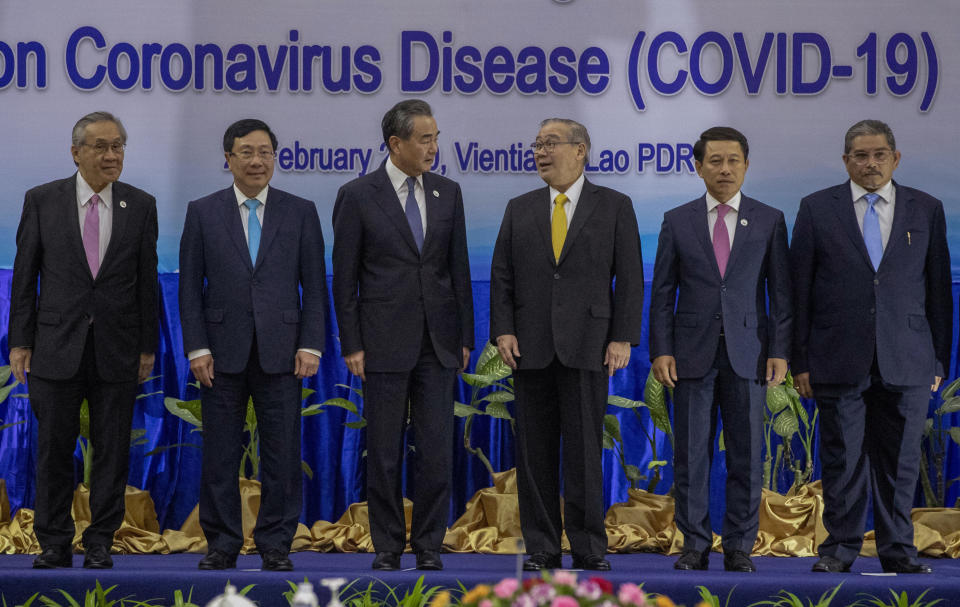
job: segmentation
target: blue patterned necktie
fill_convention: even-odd
[[[248,207],[248,246],[252,264],[255,265],[259,248],[261,233],[261,225],[256,212],[261,203],[255,199],[249,199],[244,202],[244,206]]]
[[[405,214],[413,235],[418,251],[422,250],[424,237],[422,220],[419,207],[416,200],[415,193],[416,180],[413,176],[406,179],[407,191],[408,189],[405,207]]]
[[[875,204],[881,197],[875,193],[868,193],[863,196],[868,205],[863,220],[863,235],[867,250],[875,270],[878,269],[883,253],[882,237],[880,227],[878,215],[875,208]]]

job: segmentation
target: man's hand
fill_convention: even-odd
[[[141,353],[139,357],[138,383],[144,383],[150,375],[154,368],[155,360],[155,353]]]
[[[625,368],[629,362],[631,351],[629,342],[610,342],[607,346],[603,364],[608,368],[608,376],[612,377],[616,371]]]
[[[497,337],[496,340],[498,352],[503,360],[511,369],[516,370],[517,366],[516,358],[521,357],[516,336],[511,334],[506,334]]]
[[[931,392],[936,392],[939,388],[942,382],[942,377],[938,376],[936,376],[935,375],[934,382],[931,386]]]
[[[810,376],[809,372],[793,375],[795,388],[802,398],[813,398],[813,393],[810,381]]]
[[[15,347],[10,349],[9,359],[11,370],[16,380],[22,384],[26,384],[26,373],[30,373],[30,365],[32,353],[32,349],[25,347]]]
[[[768,387],[779,385],[784,381],[787,371],[787,361],[782,358],[768,358],[766,365],[766,379]]]
[[[675,387],[675,383],[677,379],[676,362],[674,357],[670,355],[662,355],[655,358],[652,363],[651,371],[654,375],[654,378],[663,385],[671,388]]]
[[[298,379],[314,376],[317,372],[319,367],[319,357],[314,354],[299,350],[296,353],[294,373]]]
[[[350,373],[358,377],[363,381],[365,381],[365,375],[364,371],[365,361],[365,352],[361,350],[356,352],[343,356],[344,361]]]
[[[462,347],[462,359],[463,363],[459,371],[461,373],[465,372],[465,371],[468,366],[470,358],[470,349],[466,347]]]
[[[208,388],[212,387],[214,376],[214,362],[212,354],[205,354],[190,360],[190,369],[194,376],[200,384]]]

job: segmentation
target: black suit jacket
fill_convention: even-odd
[[[953,316],[950,263],[942,202],[920,191],[895,184],[896,200],[891,234],[878,269],[874,272],[855,213],[850,186],[848,182],[808,195],[801,202],[793,233],[790,253],[795,295],[795,336],[793,365],[794,373],[809,372],[813,382],[855,384],[868,375],[875,353],[881,375],[887,383],[903,386],[929,385],[935,376],[944,377],[949,366]]]
[[[437,357],[445,368],[462,367],[462,347],[472,348],[474,329],[472,292],[461,189],[456,182],[433,173],[424,173],[422,177],[426,203],[426,228],[422,251],[418,251],[401,203],[383,166],[340,187],[334,208],[333,293],[343,354],[365,351],[365,370],[377,372],[402,372],[411,370],[417,362],[426,325]]]
[[[741,197],[733,243],[725,274],[721,278],[708,228],[706,199],[701,197],[665,213],[659,239],[652,286],[650,321],[650,357],[669,355],[676,357],[678,376],[684,378],[704,377],[713,364],[722,328],[731,365],[737,375],[749,379],[763,378],[767,357],[789,359],[792,339],[792,308],[786,225],[782,212],[746,196]]]
[[[549,187],[541,188],[512,199],[508,204],[494,249],[491,271],[491,339],[507,334],[516,335],[520,352],[519,369],[538,369],[548,366],[555,356],[567,367],[602,371],[605,345],[611,341],[623,341],[636,345],[640,340],[643,300],[643,267],[636,217],[629,196],[585,181],[559,260],[555,261],[551,236]]]
[[[300,348],[324,350],[327,297],[323,238],[316,207],[312,202],[273,187],[269,187],[256,265],[251,261],[233,185],[225,189],[191,202],[188,207],[180,247],[179,301],[185,353],[200,349],[211,349],[217,372],[240,373],[246,368],[255,334],[261,367],[268,373],[290,373],[294,372],[296,351]]]
[[[104,380],[114,382],[136,381],[138,373],[140,353],[154,353],[157,344],[158,298],[156,241],[157,237],[157,215],[154,197],[126,183],[114,182],[112,192],[113,201],[111,239],[95,280],[91,273],[84,252],[77,207],[76,180],[74,176],[33,188],[26,193],[17,238],[17,252],[14,264],[8,337],[9,347],[32,347],[31,373],[39,377],[56,380],[71,378],[79,367],[92,317],[96,321],[95,348],[98,373]]]

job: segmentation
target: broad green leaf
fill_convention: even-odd
[[[944,415],[960,411],[960,396],[954,396],[947,399],[946,398],[938,410],[935,412],[940,415]]]
[[[960,427],[953,427],[949,428],[949,433],[951,437],[956,444],[960,445]]]
[[[960,376],[951,382],[945,387],[941,393],[941,397],[944,401],[954,396],[960,386]]]
[[[606,404],[627,409],[631,409],[643,407],[647,407],[643,401],[631,400],[621,396],[615,395],[609,395]]]
[[[311,395],[315,393],[315,390],[307,388],[301,388],[301,401],[305,400]]]
[[[646,476],[642,474],[640,468],[631,464],[627,464],[623,466],[625,476],[630,482],[634,481],[645,480]]]
[[[648,465],[648,469],[654,469],[658,467],[663,467],[669,464],[666,460],[652,460]]]
[[[9,379],[11,375],[11,369],[10,365],[0,366],[0,385],[6,384]]]
[[[457,417],[466,417],[472,415],[481,415],[485,413],[479,409],[475,407],[458,402],[454,402],[454,415]]]
[[[795,399],[791,398],[790,401],[790,406],[794,413],[803,424],[805,426],[809,426],[809,419],[807,411],[799,397]]]
[[[603,420],[604,430],[610,434],[617,442],[622,442],[622,438],[619,420],[615,415],[609,414],[605,414]]]
[[[252,398],[251,396],[248,400],[246,412],[245,426],[244,430],[252,432],[257,429],[257,422],[255,409]]]
[[[482,388],[491,386],[501,379],[499,376],[492,374],[481,374],[461,373],[461,377],[465,383],[474,387]]]
[[[353,392],[362,398],[363,394],[362,389],[355,388],[348,385],[342,384],[335,384],[336,387],[339,387],[347,389]]]
[[[799,423],[797,418],[790,409],[786,409],[779,414],[774,420],[773,425],[774,432],[785,440],[789,440],[799,429]]]
[[[512,369],[504,362],[494,347],[494,356],[485,361],[482,365],[478,364],[476,370],[478,374],[493,376],[498,380],[506,378],[512,374]]]
[[[718,447],[719,451],[724,452],[725,450],[725,431],[721,430],[718,437]]]
[[[932,418],[928,418],[925,420],[924,427],[923,436],[929,437],[931,434],[933,429],[934,419]]]
[[[344,422],[344,426],[351,429],[361,429],[365,427],[367,423],[365,419],[359,419],[361,420],[350,422]]]
[[[507,407],[503,403],[495,402],[490,402],[485,409],[486,414],[498,419],[510,420],[513,419]]]
[[[666,434],[672,434],[669,412],[667,408],[664,386],[654,377],[652,372],[648,374],[644,389],[644,401],[649,411],[655,427]]]
[[[503,403],[511,402],[515,400],[514,394],[506,390],[497,390],[491,392],[485,396],[484,396],[482,400],[492,403],[496,402]]]
[[[90,420],[89,411],[89,405],[87,399],[84,399],[81,404],[80,413],[80,428],[79,433],[81,437],[88,439],[90,438],[89,429]]]
[[[164,401],[165,408],[171,413],[192,425],[202,429],[201,404],[201,400],[182,401],[172,397],[166,397]]]
[[[475,368],[479,370],[492,359],[498,355],[498,350],[490,341],[486,342],[484,347],[477,358]]]
[[[3,385],[0,389],[0,403],[6,400],[10,393],[19,383],[15,380],[14,382],[8,385]]]
[[[605,450],[615,450],[616,442],[612,436],[605,429],[602,436],[602,448]]]
[[[301,408],[301,416],[304,417],[311,416],[325,412],[321,404],[317,403]]]
[[[163,394],[163,391],[153,391],[155,392],[143,393],[142,393],[136,396],[135,400],[145,399],[146,398],[157,395]]]
[[[776,414],[790,406],[790,399],[786,392],[786,388],[778,385],[778,386],[769,387],[766,392],[766,401],[767,407],[772,414]]]
[[[348,399],[336,397],[327,400],[320,404],[320,406],[331,406],[341,408],[359,416],[357,405]]]

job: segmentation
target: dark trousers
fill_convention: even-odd
[[[831,556],[847,563],[854,562],[861,549],[866,520],[868,489],[872,495],[877,548],[881,561],[916,558],[911,515],[920,464],[920,446],[930,398],[929,386],[892,386],[883,382],[875,366],[872,374],[856,385],[832,384],[814,384],[813,389],[820,413],[820,450],[824,503],[824,525],[829,534],[818,550],[821,556]]]
[[[80,410],[83,399],[88,400],[90,439],[93,456],[90,484],[91,525],[84,531],[82,540],[85,547],[97,544],[112,546],[115,531],[121,526],[125,511],[124,496],[128,474],[131,424],[137,389],[137,381],[115,383],[102,380],[97,371],[94,344],[94,326],[90,325],[79,369],[74,376],[66,380],[50,380],[31,374],[28,380],[31,406],[38,421],[38,448],[37,481],[34,528],[41,547],[70,546],[75,534],[75,526],[70,514],[75,485],[73,457],[80,428]]]
[[[450,499],[454,420],[453,401],[456,369],[443,367],[435,354],[429,335],[424,332],[420,355],[414,368],[408,372],[365,372],[364,393],[364,415],[367,421],[367,491],[370,528],[375,552],[403,552],[406,545],[406,531],[402,495],[402,470],[406,446],[404,438],[408,409],[415,439],[415,453],[413,457],[413,510],[409,543],[414,552],[440,549],[445,535]]]
[[[202,388],[203,454],[199,521],[208,542],[208,550],[219,550],[228,554],[237,554],[243,546],[242,514],[238,478],[245,436],[243,429],[249,400],[252,396],[259,437],[261,500],[253,537],[259,551],[278,550],[284,553],[288,552],[298,525],[302,507],[300,382],[293,373],[267,374],[261,367],[255,339],[246,369],[240,373],[215,372],[212,388]]]
[[[762,426],[766,389],[764,384],[738,376],[731,367],[727,353],[725,339],[721,337],[711,370],[702,378],[678,380],[674,393],[675,441],[675,517],[678,528],[684,535],[684,549],[704,552],[712,547],[712,530],[709,514],[710,478],[718,411],[722,417],[726,451],[726,509],[722,532],[722,543],[725,552],[737,550],[751,554],[758,530],[758,512],[761,494],[762,472]]]
[[[518,370],[514,373],[517,423],[516,454],[520,521],[527,552],[560,553],[564,521],[572,552],[579,555],[605,554],[608,546],[605,528],[602,477],[602,435],[608,388],[607,373],[565,367],[556,358],[545,369]],[[563,521],[561,518],[559,470],[560,466],[561,438],[564,493]]]

